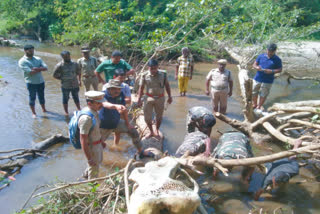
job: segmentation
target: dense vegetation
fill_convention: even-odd
[[[14,33],[34,35],[39,39],[52,39],[56,42],[66,44],[89,44],[95,47],[101,47],[105,49],[119,49],[125,52],[128,56],[134,54],[148,57],[156,52],[158,53],[173,54],[184,45],[189,44],[195,53],[201,51],[202,55],[213,50],[212,41],[217,40],[234,44],[252,44],[291,39],[320,39],[319,27],[320,13],[320,0],[215,0],[121,0],[117,1],[111,0],[1,0],[0,5],[0,34]]]

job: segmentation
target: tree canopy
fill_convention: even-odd
[[[268,41],[275,41],[293,39],[320,39],[319,27],[320,13],[320,1],[284,0],[258,0],[254,1],[246,0],[241,1],[235,0],[164,0],[160,1],[154,0],[121,0],[117,1],[105,0],[2,0],[0,4],[1,17],[6,20],[6,27],[1,26],[2,31],[10,32],[33,33],[39,38],[47,39],[51,38],[56,42],[66,44],[90,44],[95,47],[102,47],[109,50],[119,49],[128,55],[139,55],[147,58],[155,53],[173,54],[184,45],[190,46],[196,52],[205,55],[212,50],[212,41],[217,40],[237,45],[250,44],[262,44]]]

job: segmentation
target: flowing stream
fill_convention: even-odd
[[[60,60],[59,54],[64,48],[53,45],[36,43],[36,55],[41,57],[49,67],[48,71],[43,73],[46,83],[45,95],[47,109],[51,112],[43,114],[37,100],[36,105],[37,118],[33,120],[28,104],[28,94],[22,73],[19,68],[17,62],[24,54],[23,49],[0,47],[0,74],[9,84],[0,89],[0,110],[2,117],[0,121],[0,151],[21,148],[30,148],[32,143],[41,141],[55,134],[62,134],[67,137],[67,127],[68,119],[63,114],[60,82],[52,77],[53,68]],[[265,197],[255,203],[252,199],[252,194],[243,189],[239,182],[240,170],[235,168],[228,179],[220,175],[216,181],[210,180],[210,175],[201,177],[199,181],[209,184],[201,190],[201,196],[209,201],[206,205],[209,213],[248,213],[253,209],[275,210],[281,207],[284,213],[308,213],[320,213],[320,187],[315,174],[310,170],[301,168],[300,175],[291,180],[290,187],[282,195]],[[31,161],[21,169],[21,173],[15,176],[16,180],[8,187],[0,191],[0,213],[12,213],[20,209],[33,190],[38,186],[53,183],[59,180],[72,182],[79,178],[86,167],[86,160],[81,150],[76,150],[69,144],[55,146],[48,157],[42,157]],[[174,101],[165,112],[161,129],[165,136],[164,147],[172,155],[182,142],[186,132],[185,121],[188,109],[199,104],[211,108],[209,97],[204,95],[205,83],[205,78],[210,69],[216,67],[216,65],[205,63],[197,63],[195,67],[195,73],[193,78],[189,83],[189,94],[185,97],[178,97],[177,83],[174,79],[174,66],[163,66],[168,72]],[[293,81],[289,86],[283,78],[276,79],[265,106],[269,106],[275,102],[282,102],[300,100],[319,99],[319,87],[312,87],[313,83],[309,81]],[[120,139],[120,146],[104,150],[104,158],[101,175],[107,173],[114,167],[123,167],[128,159],[134,154],[134,149],[127,137]],[[243,119],[239,86],[237,78],[237,68],[233,65],[227,65],[233,74],[234,84],[233,96],[228,101],[228,116],[237,119]],[[259,146],[253,145],[254,155],[263,155],[282,150],[278,145],[271,145]],[[230,126],[218,121],[212,133],[211,138],[215,143],[220,135],[217,130],[222,132],[231,130]],[[255,190],[261,178],[261,173],[255,173],[249,190]],[[81,56],[79,48],[68,48],[74,61]],[[85,106],[84,93],[84,88],[80,89],[81,106]],[[70,114],[76,109],[71,98],[68,106]],[[112,136],[108,140],[108,145],[112,144]]]

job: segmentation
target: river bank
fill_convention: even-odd
[[[46,81],[46,95],[48,108],[53,114],[41,115],[34,121],[31,117],[28,102],[27,93],[22,74],[17,65],[18,59],[23,55],[23,51],[18,49],[0,47],[0,75],[9,83],[0,97],[1,105],[0,109],[3,114],[3,118],[1,122],[0,139],[7,139],[1,146],[0,150],[8,150],[14,148],[28,148],[32,142],[39,142],[52,134],[61,133],[67,136],[67,121],[62,114],[61,94],[58,82],[52,78],[52,70],[55,64],[60,61],[59,52],[65,47],[40,46],[37,50],[44,53],[48,49],[51,54],[41,56],[49,67],[49,71],[43,74]],[[15,210],[19,209],[36,186],[54,182],[58,179],[66,181],[73,181],[80,176],[85,167],[86,162],[81,151],[75,150],[71,145],[67,144],[60,147],[55,147],[49,158],[41,158],[32,162],[23,169],[21,174],[16,176],[17,180],[8,188],[0,192],[0,205],[3,213],[11,213]],[[165,113],[162,130],[165,135],[164,150],[174,153],[184,138],[185,132],[185,119],[188,109],[196,105],[202,105],[210,108],[210,99],[203,94],[205,77],[209,70],[217,65],[206,63],[197,63],[195,67],[195,74],[193,79],[190,83],[190,92],[187,97],[178,97],[177,84],[174,78],[174,64],[162,67],[168,71],[170,83],[173,89],[174,101]],[[270,197],[260,202],[254,202],[255,206],[275,208],[281,206],[296,210],[301,214],[304,209],[309,213],[316,213],[319,209],[316,204],[319,193],[319,186],[315,179],[316,175],[309,176],[313,172],[305,172],[293,181],[302,182],[301,186],[295,183],[292,190],[282,199],[276,202]],[[203,191],[203,195],[216,193],[219,197],[212,205],[213,213],[234,213],[239,207],[243,208],[243,213],[248,213],[249,207],[246,203],[251,200],[246,193],[239,189],[239,185],[237,181],[238,170],[229,178],[221,178],[213,183],[210,190]],[[288,86],[284,78],[278,78],[275,83],[268,99],[267,106],[279,101],[283,102],[288,101],[314,99],[319,89],[310,87],[313,81],[294,81]],[[127,159],[133,155],[134,150],[127,138],[120,143],[119,151],[104,150],[103,174],[109,173],[114,166],[123,167]],[[242,119],[242,107],[240,95],[238,90],[237,69],[235,65],[227,65],[233,73],[235,84],[234,95],[229,99],[228,116],[238,119]],[[215,127],[212,136],[212,140],[216,140],[219,136],[218,130],[223,132],[231,129],[229,126],[219,121]],[[266,154],[269,152],[254,146],[255,155]],[[80,54],[80,50],[72,49],[74,61]],[[269,145],[274,153],[282,149],[275,145]],[[83,88],[80,92],[81,103],[84,103]],[[70,112],[76,109],[70,100]],[[36,110],[40,112],[39,105]]]

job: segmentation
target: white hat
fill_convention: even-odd
[[[93,101],[103,103],[101,102],[107,101],[104,98],[105,93],[98,91],[89,91],[85,92],[85,95],[86,99],[93,100]]]
[[[225,59],[222,59],[218,60],[217,64],[218,62],[218,64],[222,64],[226,65],[227,64],[227,60]]]

